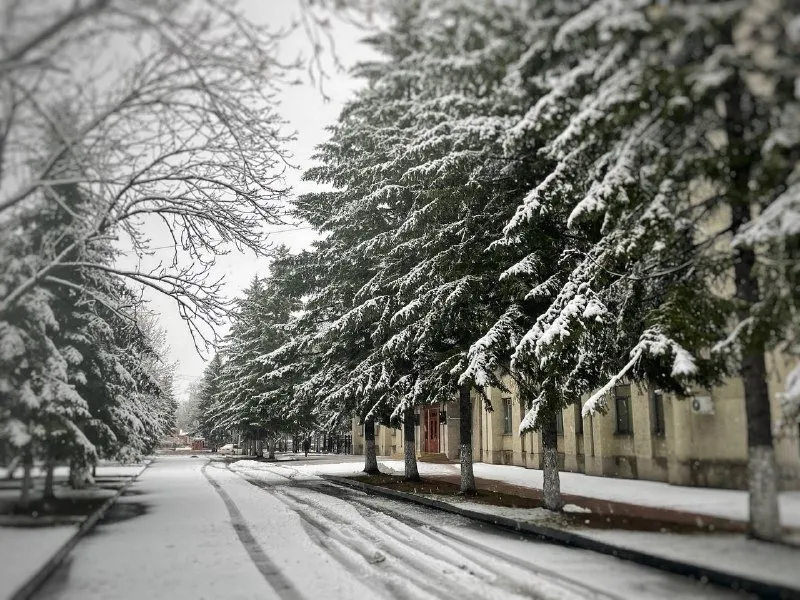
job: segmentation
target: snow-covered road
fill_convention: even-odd
[[[44,587],[38,598],[168,599],[233,598],[577,598],[708,598],[743,597],[724,590],[700,586],[681,578],[594,553],[526,540],[441,512],[374,497],[328,483],[290,464],[277,464],[235,473],[221,462],[176,457],[157,460],[123,498],[110,519],[80,543],[69,560]]]

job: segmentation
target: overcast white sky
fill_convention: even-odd
[[[325,91],[329,98],[328,103],[304,74],[304,84],[289,88],[282,94],[280,112],[297,134],[297,139],[289,148],[301,170],[289,173],[287,179],[296,192],[309,189],[309,184],[301,182],[302,169],[310,166],[315,146],[326,139],[325,127],[335,121],[344,103],[361,83],[344,72],[337,72],[332,62],[328,61],[326,65],[329,78],[325,85]],[[178,362],[176,385],[179,400],[185,400],[187,386],[202,375],[206,360],[198,355],[186,325],[178,315],[173,302],[163,297],[151,297],[151,308],[159,313],[162,326],[167,330],[172,359]],[[218,261],[218,272],[226,277],[226,294],[230,297],[237,296],[256,274],[265,274],[267,267],[266,262],[249,255],[234,252]],[[242,0],[241,5],[254,21],[277,26],[288,25],[299,16],[298,0]],[[346,68],[370,55],[370,49],[357,42],[368,33],[348,23],[334,22],[332,28],[338,59]],[[296,250],[309,246],[314,234],[309,230],[274,233],[273,242],[285,244]],[[308,38],[300,27],[286,42],[284,50],[286,58],[293,58],[300,54],[308,56],[311,48]]]

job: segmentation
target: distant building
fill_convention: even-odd
[[[626,384],[617,386],[607,401],[609,410],[607,414],[580,419],[581,402],[565,408],[557,420],[559,463],[562,470],[603,476],[647,479],[682,485],[746,489],[747,459],[746,423],[742,383],[737,377],[710,390],[696,390],[694,397],[680,399],[648,387]],[[542,467],[541,439],[538,433],[517,434],[524,411],[516,395],[492,388],[487,391],[494,411],[487,412],[477,394],[473,399],[473,460],[496,464],[506,464],[538,469]],[[416,441],[418,456],[429,459],[444,458],[453,460],[459,457],[459,412],[458,401],[417,408]],[[796,428],[775,438],[775,447],[783,489],[800,489],[800,431]],[[784,389],[785,379],[792,366],[788,357],[769,354],[768,358],[770,395],[774,420],[780,412],[777,394]],[[402,457],[403,451],[402,430],[376,425],[376,446],[379,455]],[[363,425],[353,421],[353,453],[364,454]]]

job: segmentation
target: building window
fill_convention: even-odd
[[[659,390],[652,393],[653,408],[652,412],[653,426],[653,434],[660,436],[665,436],[664,398],[662,392]]]
[[[555,414],[556,426],[556,431],[558,436],[563,436],[564,434],[563,412],[560,410]]]
[[[616,434],[627,435],[632,434],[631,405],[631,387],[629,383],[624,385],[618,385],[614,387],[616,422]]]
[[[503,408],[503,431],[504,435],[510,435],[512,432],[512,401],[510,397],[502,398]]]
[[[577,404],[574,408],[575,408],[575,429],[577,435],[583,435],[584,431],[584,427],[583,418],[581,412],[581,405]]]

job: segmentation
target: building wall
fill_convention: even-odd
[[[647,479],[685,485],[744,489],[746,484],[747,438],[742,382],[736,377],[710,390],[695,389],[696,396],[709,396],[713,404],[713,414],[699,414],[692,410],[691,401],[664,394],[664,434],[654,433],[655,409],[652,389],[645,385],[631,385],[631,434],[621,434],[616,431],[615,402],[609,397],[607,413],[581,418],[579,402],[562,410],[563,432],[558,439],[559,462],[561,470],[601,476]],[[524,412],[513,384],[508,381],[509,393],[491,387],[487,394],[492,410],[486,410],[481,396],[473,393],[473,460],[496,464],[506,464],[538,469],[542,467],[541,438],[537,432],[518,434]],[[775,439],[776,454],[781,474],[781,484],[784,489],[800,489],[800,442],[798,426],[779,435]],[[446,423],[440,424],[440,451],[452,460],[459,458],[459,429],[460,419],[458,401],[439,406],[447,413]],[[777,421],[780,410],[778,395],[784,388],[786,377],[793,366],[790,357],[771,353],[767,358],[773,419]],[[402,429],[376,426],[377,454],[384,456],[403,457]],[[508,434],[504,426],[504,398],[511,398],[511,428]],[[363,448],[363,427],[354,422],[353,431],[354,448]],[[421,427],[416,426],[417,454],[421,454]]]
[[[747,436],[742,381],[738,378],[732,378],[711,390],[695,389],[696,396],[709,396],[713,404],[713,414],[700,414],[692,410],[691,400],[664,395],[664,434],[654,433],[654,390],[645,385],[631,385],[631,434],[621,434],[616,431],[616,407],[612,397],[607,400],[607,412],[581,419],[578,404],[566,407],[562,412],[563,432],[558,439],[559,461],[561,470],[604,476],[647,479],[685,485],[741,489],[746,487]],[[502,397],[510,395],[493,389],[489,394],[494,411],[481,414],[478,423],[485,433],[474,459],[496,464],[511,464],[541,469],[541,439],[536,431],[520,436],[516,433],[524,415],[512,388],[512,435],[503,435]],[[800,441],[796,427],[776,437],[775,446],[784,489],[800,489]],[[771,353],[767,358],[773,419],[777,421],[780,409],[777,394],[784,389],[786,376],[792,367],[790,357]],[[583,433],[579,432],[579,421],[583,421]]]

